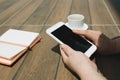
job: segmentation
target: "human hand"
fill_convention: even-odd
[[[73,50],[73,49],[68,46],[64,44],[65,45],[61,45],[60,48],[61,54],[63,58],[63,62],[72,70],[78,74],[82,80],[104,80],[104,77],[100,75],[97,71],[97,68],[95,63],[94,63],[86,56],[81,52]],[[100,78],[101,76],[102,78],[103,79]]]
[[[114,41],[110,39],[102,33],[100,31],[86,30],[74,30],[73,32],[77,34],[82,35],[89,39],[93,41],[93,43],[97,46],[98,50],[97,49],[98,53],[103,54],[112,54],[114,50],[113,46],[115,46],[115,42]]]

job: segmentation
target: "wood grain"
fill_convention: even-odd
[[[22,8],[23,8],[30,2],[32,1],[30,0],[23,0],[25,1],[21,0],[19,0],[14,4],[12,5],[8,8],[2,12],[0,14],[0,24],[4,24],[4,22],[8,20],[10,17],[11,19],[11,16],[16,14],[17,12],[18,14],[21,9]]]
[[[55,8],[54,9],[49,17],[48,22],[47,20],[46,24],[51,25],[55,24],[56,23],[61,21],[66,22],[67,22],[67,17],[69,13],[71,6],[72,0],[58,0],[58,1]],[[49,25],[49,27],[50,27],[50,26]]]
[[[120,6],[119,5],[120,1],[118,0],[113,0],[115,1],[111,0],[104,0],[106,5],[107,5],[108,10],[111,15],[112,18],[115,24],[119,29],[120,27]],[[120,28],[119,31],[120,33]]]
[[[46,24],[46,22],[53,11],[57,4],[58,0],[45,0],[40,4],[42,5],[39,5],[35,12],[34,12],[24,24],[25,25],[36,25],[37,27],[37,25],[41,27],[46,26],[51,26],[48,24]]]
[[[16,64],[13,65],[15,66],[7,67],[1,66],[1,70],[2,69],[0,73],[5,73],[0,75],[0,79],[3,79],[8,80],[13,78],[14,79],[15,74],[16,76],[17,71],[23,62],[28,53],[29,53],[29,50],[26,54],[26,55],[24,55],[19,61],[18,60]],[[29,31],[33,31],[39,32],[40,31],[40,27],[39,30],[37,26],[36,28],[38,29],[33,28],[35,29],[29,27],[23,26],[30,29],[29,30]],[[18,29],[19,27],[19,30],[21,26],[8,26],[7,30],[8,29],[10,28],[14,28]],[[4,26],[1,28],[0,29],[4,28],[3,29],[5,28],[6,31],[6,27],[7,26]],[[33,7],[34,10],[34,5],[29,6],[32,7]],[[27,30],[22,27],[23,29],[20,30]],[[10,22],[13,23],[14,25],[14,22]],[[37,0],[37,1],[38,1],[39,0]],[[37,6],[37,5],[36,4],[36,6]],[[22,7],[22,6],[21,5],[21,7]],[[32,25],[32,27],[33,27],[33,26]],[[2,31],[3,31],[4,30],[2,30]],[[37,30],[38,31],[36,31],[36,30]],[[9,77],[6,77],[7,76]],[[5,32],[5,31],[4,31],[4,32]]]
[[[91,17],[92,21],[92,25],[93,25],[92,29],[101,31],[106,35],[111,38],[115,37],[119,35],[118,28],[117,30],[116,26],[110,26],[107,24],[114,24],[114,23],[109,13],[110,12],[108,12],[103,0],[94,1],[96,0],[91,1],[89,0],[90,10]]]
[[[48,38],[47,34],[44,33],[46,32],[42,32],[41,35],[44,36],[44,37],[41,42],[36,45],[32,50],[31,52],[30,50],[29,56],[28,54],[23,64],[24,65],[20,67],[19,72],[16,76],[15,79],[21,79],[19,80],[23,79],[28,80],[26,79],[31,80],[43,80],[41,79],[49,80],[53,79],[56,71],[57,65],[59,61],[59,57],[56,53],[51,50],[52,46],[53,48],[55,44],[56,46],[56,42],[49,37]]]
[[[7,9],[8,8],[12,5],[18,1],[16,0],[0,0],[0,13]]]
[[[12,18],[3,23],[6,25],[20,25],[24,23],[28,18],[28,17],[32,15],[32,14],[42,2],[44,0],[34,0],[29,3],[31,4],[29,4],[20,11],[22,12],[20,12],[15,15],[11,17]]]

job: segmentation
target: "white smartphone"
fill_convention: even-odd
[[[82,37],[81,36],[74,33],[73,33],[71,29],[66,25],[65,24],[64,22],[59,22],[57,23],[51,27],[46,30],[46,33],[60,44],[65,44],[69,45],[72,49],[83,52],[86,56],[90,57],[96,50],[97,48],[93,43],[86,39]]]

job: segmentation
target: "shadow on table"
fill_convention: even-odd
[[[52,48],[52,52],[53,50],[54,52],[60,54],[58,55],[62,55],[60,53],[60,47],[59,46],[61,45],[58,44],[56,45]]]
[[[109,80],[120,80],[120,54],[115,55],[103,56],[97,55],[96,58],[96,63],[98,67],[98,68],[101,72],[101,74],[102,72],[104,76]]]
[[[107,0],[116,11],[118,15],[119,17],[120,15],[120,0]]]

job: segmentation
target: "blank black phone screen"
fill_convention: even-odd
[[[82,37],[81,36],[76,34],[72,32],[73,31],[66,26],[64,25],[60,27],[59,28],[52,32],[52,34],[65,44],[69,45],[72,49],[83,52],[83,53],[89,49],[92,45],[93,44],[91,44]]]

